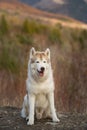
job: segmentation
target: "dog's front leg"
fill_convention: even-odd
[[[34,123],[34,113],[35,101],[35,95],[31,94],[28,95],[29,108],[29,114],[28,119],[29,119],[27,123],[27,125],[33,125]]]
[[[48,94],[48,99],[49,103],[52,116],[53,123],[54,122],[59,122],[60,121],[57,117],[54,104],[54,93],[52,92]]]

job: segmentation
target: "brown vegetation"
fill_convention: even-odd
[[[1,13],[5,15],[1,15],[0,20],[0,105],[3,106],[14,106],[21,107],[23,99],[23,97],[26,91],[25,82],[27,75],[27,64],[29,55],[29,51],[32,46],[33,46],[37,49],[41,50],[45,50],[45,48],[49,47],[51,51],[52,67],[54,71],[55,89],[55,101],[57,110],[63,112],[78,112],[87,113],[87,31],[86,29],[76,28],[70,28],[58,23],[53,26],[49,27],[51,26],[42,22],[44,21],[34,20],[30,19],[30,17],[22,17],[22,21],[21,19],[21,15],[19,14],[15,14],[17,17],[6,12],[2,13],[2,10]]]

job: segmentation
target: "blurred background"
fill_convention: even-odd
[[[26,92],[25,81],[27,77],[27,67],[29,56],[29,51],[32,46],[36,48],[36,50],[44,50],[49,47],[51,51],[51,58],[55,84],[55,102],[57,111],[62,112],[74,112],[87,113],[87,0],[31,0],[19,0],[21,1],[15,0],[0,0],[0,106],[9,106],[20,107],[22,106],[23,98]]]

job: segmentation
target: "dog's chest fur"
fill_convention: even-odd
[[[36,97],[35,101],[36,99],[35,105],[36,107],[41,108],[46,108],[48,104],[48,102],[47,95],[45,94],[37,94]]]
[[[52,78],[49,77],[49,79],[42,83],[37,83],[28,79],[27,78],[26,83],[27,90],[31,95],[31,93],[36,95],[39,94],[46,94],[54,90],[54,83],[52,82]]]

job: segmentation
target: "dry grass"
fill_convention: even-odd
[[[0,25],[2,28],[0,31],[1,35],[0,36],[0,88],[1,86],[0,91],[1,98],[0,105],[4,105],[3,100],[7,98],[11,106],[14,98],[15,106],[20,106],[20,104],[22,104],[22,99],[24,95],[25,91],[25,81],[27,73],[27,64],[29,55],[29,51],[32,45],[40,50],[43,50],[48,47],[51,49],[52,65],[52,66],[54,70],[54,77],[56,89],[55,93],[56,103],[56,107],[57,107],[59,111],[81,112],[86,113],[87,111],[87,79],[87,43],[87,30],[70,28],[61,26],[59,24],[50,27],[50,25],[40,23],[40,21],[35,21],[31,19],[26,22],[26,17],[22,20],[17,17],[17,21],[22,24],[18,24],[15,19],[14,23],[11,22],[12,18],[14,22],[14,18],[12,14],[11,19],[6,20],[7,16],[4,17],[5,22],[3,27],[2,24],[3,17],[1,17],[0,20]],[[11,100],[10,95],[11,91],[14,91]],[[16,100],[18,101],[19,97],[20,97],[21,102],[19,101],[16,105]],[[4,29],[4,33],[2,33],[3,31],[2,30]]]

